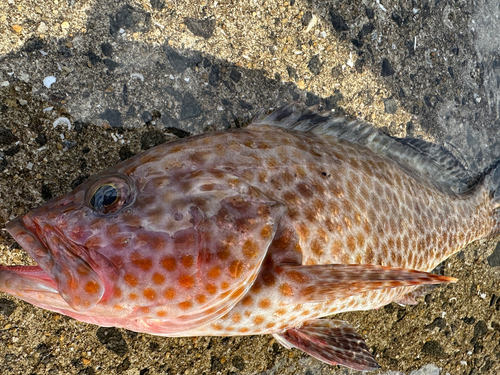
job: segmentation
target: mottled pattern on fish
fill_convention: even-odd
[[[207,134],[156,147],[93,177],[73,191],[42,206],[8,224],[8,230],[41,267],[0,268],[0,288],[38,306],[57,311],[83,321],[169,336],[210,335],[274,334],[286,346],[296,346],[322,360],[364,370],[377,368],[362,340],[347,323],[325,320],[315,324],[313,319],[344,311],[374,309],[396,300],[402,301],[417,285],[449,282],[453,279],[426,273],[470,242],[492,233],[496,220],[493,216],[492,182],[465,185],[457,178],[448,185],[441,176],[432,177],[433,168],[442,168],[432,154],[405,159],[405,144],[392,146],[404,151],[386,151],[396,141],[364,127],[370,138],[353,143],[345,133],[290,130],[292,110],[288,107],[245,128]],[[97,213],[92,208],[96,193],[102,187],[120,192],[120,198]],[[329,121],[316,114],[307,113],[291,122],[311,126]],[[324,341],[324,347],[310,347],[304,340],[313,335],[344,338]],[[418,157],[426,158],[430,169],[418,171]],[[443,171],[443,176],[462,175],[462,170]],[[421,153],[432,152],[423,145]],[[333,346],[335,353],[326,353]]]

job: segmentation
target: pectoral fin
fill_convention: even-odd
[[[295,265],[284,265],[278,269],[280,281],[289,288],[292,301],[298,303],[315,302],[348,297],[371,290],[400,287],[456,282],[458,279],[421,271],[373,265],[354,265],[330,264],[328,265],[313,265],[309,266]]]
[[[290,329],[281,334],[275,334],[274,337],[287,348],[295,347],[314,357],[315,358],[332,365],[339,364],[356,370],[365,371],[373,371],[380,367],[372,356],[367,347],[363,338],[357,333],[353,327],[346,322],[338,320],[322,319],[319,319],[304,323],[302,327]]]

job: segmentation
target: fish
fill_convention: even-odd
[[[169,337],[192,336],[273,335],[285,348],[296,348],[326,363],[368,372],[379,368],[362,335],[347,322],[330,317],[340,312],[376,309],[393,302],[412,304],[438,284],[454,283],[458,280],[435,271],[442,262],[471,242],[499,233],[500,169],[496,164],[479,174],[470,174],[446,148],[417,138],[394,138],[359,120],[351,121],[309,109],[298,110],[294,105],[285,105],[268,114],[260,111],[249,126],[197,135],[157,146],[92,176],[69,193],[58,197],[6,223],[6,229],[38,265],[32,266],[0,266],[0,290],[41,308],[64,314],[80,321]]]

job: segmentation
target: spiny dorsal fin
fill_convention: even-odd
[[[251,125],[271,125],[297,131],[309,131],[321,136],[329,135],[356,144],[366,147],[376,153],[397,163],[408,173],[419,180],[428,183],[442,191],[455,195],[466,193],[475,187],[481,176],[472,176],[451,153],[441,146],[414,138],[395,138],[385,134],[371,125],[358,120],[349,121],[344,118],[336,118],[329,116],[324,116],[311,109],[299,111],[292,105],[285,105],[266,116],[261,113],[252,121]]]

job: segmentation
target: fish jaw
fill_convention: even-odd
[[[0,268],[0,290],[16,295],[38,306],[38,298],[33,299],[27,297],[41,292],[49,300],[45,301],[41,295],[44,307],[56,303],[51,309],[57,307],[82,312],[90,309],[96,305],[104,295],[105,287],[100,277],[82,256],[86,251],[78,245],[64,237],[55,226],[48,224],[39,225],[35,220],[37,216],[30,214],[18,217],[6,224],[6,229],[39,265],[36,269],[22,266]],[[54,293],[58,294],[59,298],[55,298]]]

